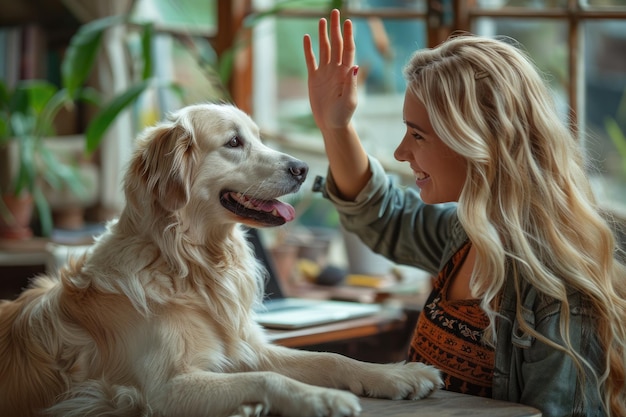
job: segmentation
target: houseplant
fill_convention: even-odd
[[[22,212],[8,209],[18,204],[32,214],[32,205],[36,206],[43,233],[49,234],[52,227],[51,211],[43,192],[44,182],[54,189],[66,186],[75,194],[82,193],[82,185],[75,168],[59,159],[47,146],[43,138],[54,135],[53,122],[56,113],[64,106],[71,102],[64,92],[46,80],[29,80],[20,82],[10,91],[4,83],[0,83],[0,142],[5,160],[3,164],[4,170],[0,187],[2,192],[3,224],[2,232],[7,237],[29,237],[31,233],[29,228],[30,218],[29,214],[16,214]],[[17,229],[11,228],[18,222],[18,218],[22,218]]]
[[[150,84],[151,53],[149,48],[153,27],[149,24],[139,25],[142,40],[141,56],[143,60],[143,74],[139,80],[104,106],[100,95],[95,89],[84,86],[93,69],[104,32],[113,25],[127,24],[124,16],[115,16],[90,22],[82,26],[72,38],[61,65],[62,80],[59,86],[45,80],[28,80],[20,82],[11,90],[0,79],[0,149],[16,168],[8,173],[8,164],[3,164],[4,171],[0,177],[0,233],[4,232],[9,237],[27,238],[33,233],[29,231],[30,216],[13,213],[11,209],[16,202],[25,203],[27,212],[36,208],[42,234],[48,237],[53,227],[50,206],[43,192],[44,183],[53,189],[69,188],[72,193],[79,194],[83,191],[83,185],[75,167],[57,157],[46,144],[45,138],[54,134],[54,118],[62,108],[71,108],[79,102],[86,102],[101,107],[100,111],[87,128],[87,146],[92,153],[97,147],[88,143],[99,143],[101,136],[123,110],[133,103]],[[9,226],[15,226],[19,218],[26,222],[13,231]]]

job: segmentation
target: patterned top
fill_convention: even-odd
[[[440,272],[434,284],[433,289],[419,317],[408,353],[408,360],[417,361],[436,366],[441,371],[445,390],[491,398],[494,362],[494,349],[482,343],[482,335],[489,322],[477,299],[447,301],[448,285],[465,258],[471,246],[469,242],[457,252]]]

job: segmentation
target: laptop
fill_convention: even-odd
[[[248,229],[247,237],[253,246],[257,257],[266,269],[268,275],[266,281],[263,305],[256,312],[256,321],[267,328],[276,329],[296,329],[374,315],[381,311],[381,306],[377,304],[330,300],[309,299],[296,297],[286,297],[283,290],[272,259],[265,247],[258,229]]]

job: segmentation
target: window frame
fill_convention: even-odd
[[[584,47],[583,40],[585,23],[592,21],[626,20],[626,7],[601,7],[583,6],[584,0],[568,0],[562,5],[539,9],[538,8],[505,6],[498,8],[481,8],[478,0],[427,0],[425,11],[393,8],[354,9],[345,1],[341,8],[342,16],[349,18],[364,18],[372,16],[388,19],[423,19],[426,23],[426,43],[429,48],[439,44],[455,32],[460,31],[471,32],[475,22],[481,19],[502,19],[513,18],[523,20],[549,19],[563,23],[567,31],[567,88],[568,118],[581,143],[585,147],[585,72],[583,68]],[[226,49],[242,36],[250,36],[252,30],[243,28],[243,23],[246,16],[254,12],[252,0],[218,0],[218,40],[216,49],[218,53]],[[253,110],[253,51],[250,43],[238,53],[234,74],[229,85],[235,104],[251,114]],[[323,15],[319,9],[292,8],[276,13],[276,18],[287,17],[318,18]],[[319,155],[322,150],[305,147],[301,150],[308,153]],[[600,202],[604,206],[612,205],[614,202]],[[619,212],[624,211],[626,217],[626,207],[619,207]]]

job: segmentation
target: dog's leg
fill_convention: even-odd
[[[151,408],[159,411],[162,416],[204,417],[208,415],[218,417],[235,415],[248,417],[264,415],[270,412],[274,415],[294,417],[348,417],[357,416],[360,412],[359,398],[349,392],[308,385],[273,372],[247,372],[227,374],[197,371],[192,373],[177,376],[168,383],[149,395],[148,402]]]
[[[433,367],[418,362],[385,364],[366,363],[333,353],[311,352],[296,350],[273,345],[269,345],[264,353],[260,355],[263,359],[262,364],[262,370],[273,371],[308,384],[348,390],[360,396],[395,399],[418,399],[428,396],[442,385],[439,371]]]

